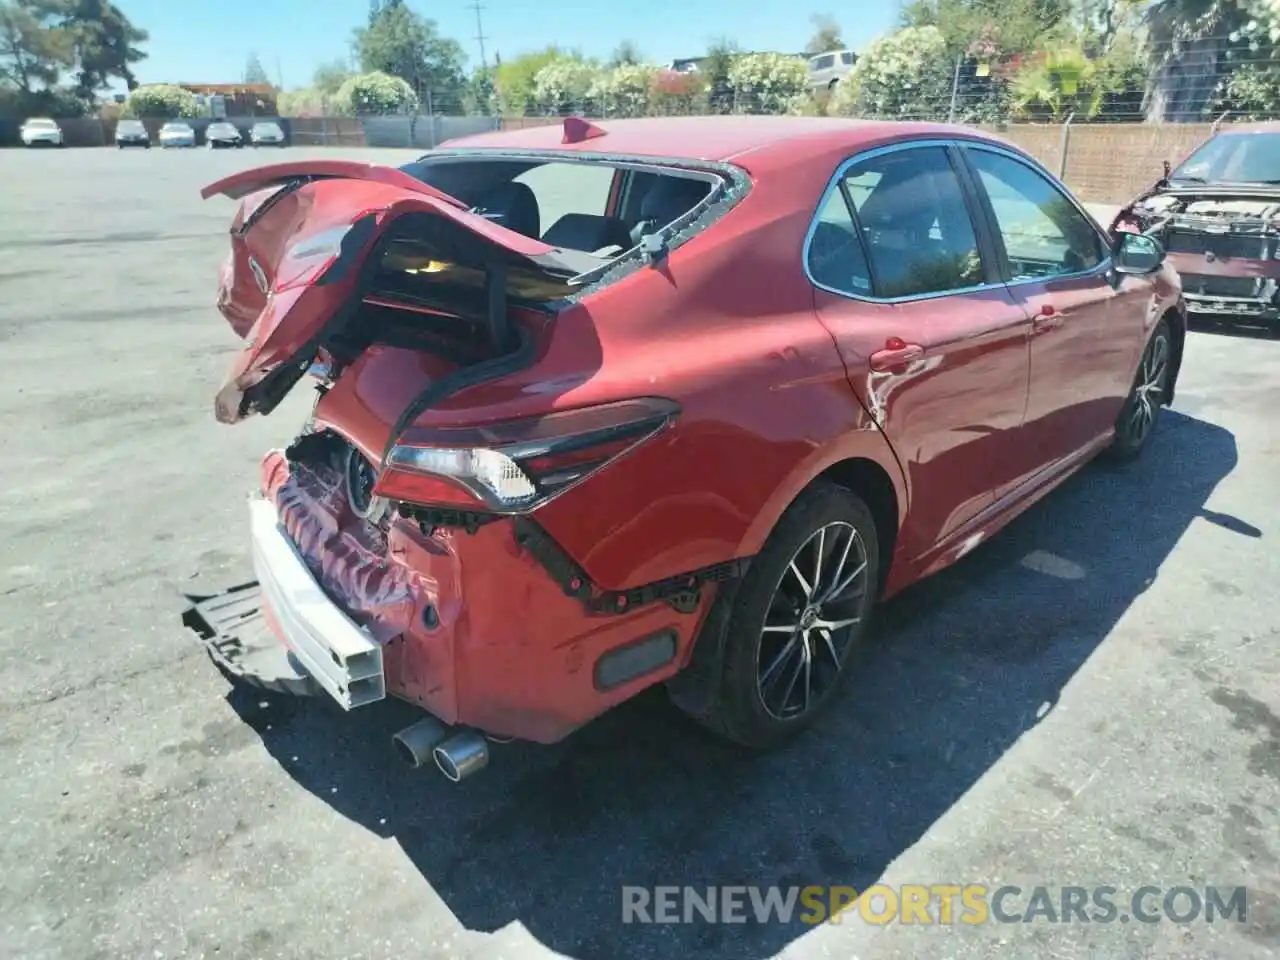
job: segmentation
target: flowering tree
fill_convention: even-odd
[[[627,63],[596,75],[586,95],[602,114],[612,117],[644,117],[649,111],[652,86],[659,69],[651,64]]]
[[[783,113],[789,111],[807,93],[808,65],[806,60],[774,53],[744,54],[733,59],[728,70],[728,79],[740,112],[768,113]]]
[[[664,115],[687,115],[699,112],[699,107],[705,107],[704,97],[707,91],[707,83],[703,76],[697,73],[684,73],[677,71],[664,69],[657,72],[652,77],[650,93],[650,105],[654,112]]]
[[[838,85],[829,109],[832,114],[897,119],[937,118],[940,109],[944,118],[950,90],[953,64],[948,56],[944,35],[936,26],[906,28],[880,38],[861,56],[845,81]]]
[[[372,72],[351,77],[342,84],[334,98],[334,105],[337,112],[358,115],[379,115],[405,113],[415,109],[419,102],[417,95],[409,84],[399,77],[380,72]]]
[[[561,57],[540,68],[533,79],[533,95],[536,102],[548,114],[559,115],[581,110],[600,74],[600,68],[595,64],[573,57]]]
[[[127,118],[161,118],[165,119],[198,117],[200,112],[195,96],[190,91],[175,85],[160,84],[139,87],[130,93],[121,111],[121,116]]]

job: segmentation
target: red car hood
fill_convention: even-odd
[[[315,359],[331,329],[359,304],[373,263],[368,256],[392,225],[409,215],[425,215],[462,232],[450,234],[471,250],[471,267],[486,269],[497,264],[507,268],[509,295],[517,283],[527,300],[531,275],[549,299],[572,291],[571,278],[601,262],[579,252],[562,250],[511,230],[470,210],[456,199],[395,168],[342,160],[312,160],[271,165],[238,173],[203,188],[202,198],[220,195],[244,200],[231,226],[232,252],[221,277],[218,307],[245,342],[218,397],[216,412],[222,422],[235,422],[251,412],[269,413],[274,404],[246,404],[245,392],[273,373],[286,376],[290,388]],[[413,240],[397,234],[397,242]]]

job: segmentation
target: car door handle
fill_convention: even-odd
[[[1046,332],[1060,327],[1062,323],[1062,316],[1054,306],[1046,304],[1041,307],[1032,320],[1033,332]]]
[[[916,344],[909,344],[897,338],[890,338],[883,349],[873,352],[869,358],[869,365],[872,370],[882,372],[900,368],[924,356],[924,348]]]

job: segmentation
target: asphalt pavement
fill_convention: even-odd
[[[1224,327],[1192,334],[1177,400],[1141,461],[1122,469],[1093,465],[961,564],[908,592],[882,610],[872,652],[827,723],[783,753],[747,757],[687,724],[655,691],[552,747],[496,746],[489,770],[459,786],[399,764],[389,737],[414,714],[391,702],[346,715],[323,701],[267,698],[232,691],[178,624],[179,591],[231,584],[250,577],[245,501],[264,449],[288,441],[307,413],[305,390],[270,417],[227,428],[213,421],[213,395],[238,343],[212,305],[232,204],[198,199],[202,184],[269,157],[242,152],[0,151],[0,814],[0,955],[24,960],[146,958],[525,958],[754,960],[783,953],[790,958],[1260,958],[1280,951],[1280,490],[1280,340]],[[1245,919],[876,925],[853,915],[839,924],[622,924],[622,887],[826,884],[863,888],[874,883],[1019,885],[1022,910],[1033,887],[1113,885],[1122,906],[1139,887],[1248,888]],[[396,151],[341,151],[351,156],[408,159]]]

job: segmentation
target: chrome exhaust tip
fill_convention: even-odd
[[[488,742],[484,735],[474,731],[464,731],[453,736],[434,747],[433,754],[437,767],[446,778],[455,783],[481,770],[487,765],[489,757]]]
[[[410,726],[393,735],[393,743],[399,756],[411,767],[420,768],[433,759],[433,750],[448,736],[448,731],[443,723],[431,716],[427,716]]]

